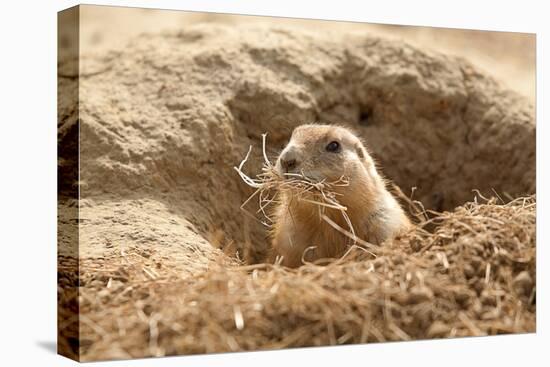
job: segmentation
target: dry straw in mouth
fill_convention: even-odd
[[[317,205],[320,218],[335,229],[351,239],[354,245],[358,245],[364,248],[376,249],[376,246],[356,236],[353,226],[347,212],[347,207],[341,204],[337,198],[339,194],[334,191],[335,187],[349,186],[349,180],[343,176],[336,180],[329,182],[322,180],[317,182],[313,181],[302,173],[288,173],[280,174],[267,157],[266,148],[267,133],[263,133],[262,138],[262,149],[263,157],[262,172],[253,178],[243,172],[244,165],[248,160],[253,147],[251,145],[245,157],[235,169],[245,183],[252,188],[256,189],[240,207],[247,215],[260,222],[267,227],[271,227],[272,220],[266,210],[268,206],[276,201],[277,194],[272,194],[273,191],[289,193],[299,201]],[[325,214],[327,208],[339,210],[347,225],[347,229],[343,228]],[[259,208],[256,213],[262,213],[264,219],[259,219],[244,207],[255,197],[258,197]]]

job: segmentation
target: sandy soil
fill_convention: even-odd
[[[536,64],[536,39],[534,34],[451,29],[443,28],[402,26],[363,23],[320,21],[299,19],[228,15],[212,13],[201,13],[129,8],[120,8],[113,12],[110,7],[88,7],[82,15],[81,43],[85,52],[90,52],[124,47],[125,43],[131,38],[142,33],[155,32],[180,29],[194,24],[207,23],[234,25],[255,24],[272,24],[285,25],[307,29],[322,33],[339,32],[363,32],[403,41],[422,48],[446,53],[466,58],[484,72],[493,76],[510,88],[529,98],[530,102],[535,104]]]
[[[488,196],[498,193],[505,201],[535,193],[535,113],[525,88],[530,79],[522,72],[502,82],[482,71],[484,61],[479,50],[500,60],[504,69],[530,64],[518,56],[532,41],[531,36],[494,33],[445,32],[440,41],[474,62],[422,46],[437,30],[413,31],[393,27],[323,23],[327,32],[314,31],[310,22],[285,20],[280,24],[265,24],[265,18],[247,18],[246,23],[214,15],[168,13],[140,10],[124,10],[133,16],[116,18],[105,8],[85,7],[82,16],[80,79],[70,52],[73,40],[61,31],[59,75],[59,217],[60,301],[60,351],[79,354],[83,360],[305,345],[302,338],[286,339],[303,329],[292,330],[293,320],[305,320],[316,339],[311,345],[406,339],[405,335],[416,338],[534,331],[534,198],[516,202],[515,206],[493,209],[510,219],[506,224],[484,209],[466,209],[460,206],[474,198],[473,188]],[[428,208],[462,213],[432,238],[418,233],[380,254],[381,272],[371,276],[370,264],[359,260],[333,270],[340,277],[355,267],[375,290],[370,297],[355,286],[350,294],[360,305],[352,325],[344,321],[337,330],[327,330],[325,322],[305,317],[303,311],[278,302],[279,308],[257,316],[250,330],[263,329],[261,315],[275,321],[290,314],[279,334],[263,334],[264,344],[252,342],[253,334],[242,344],[230,319],[216,320],[212,299],[219,299],[232,287],[228,269],[246,273],[234,279],[237,284],[256,284],[257,278],[240,265],[262,262],[267,246],[265,227],[249,219],[238,209],[251,192],[234,171],[251,144],[256,147],[248,169],[251,174],[259,172],[261,133],[269,133],[268,156],[273,160],[295,126],[308,121],[338,123],[354,128],[366,141],[385,174],[408,194],[415,187],[415,196]],[[372,308],[394,263],[405,264],[400,273],[410,290],[419,285],[406,274],[416,266],[428,276],[435,270],[430,262],[420,266],[422,251],[410,263],[395,259],[395,251],[418,250],[437,237],[438,247],[429,260],[442,262],[440,252],[458,258],[449,275],[436,275],[445,290],[454,283],[468,294],[467,301],[445,304],[448,294],[443,291],[421,296],[422,308],[432,307],[436,312],[420,317],[416,308],[396,317],[399,323],[384,318],[387,308]],[[279,295],[274,285],[306,278],[279,268],[263,271],[266,302]],[[479,233],[502,240],[507,254],[529,253],[519,262],[504,260],[490,252],[492,241],[474,234]],[[255,309],[246,290],[237,287],[233,306]],[[330,292],[312,296],[307,308],[321,303],[321,298],[341,297],[342,288],[330,287]],[[373,318],[383,320],[366,339],[355,328]],[[511,320],[487,323],[485,302]],[[178,304],[201,304],[206,312],[198,319],[195,310],[173,313]],[[502,58],[502,45],[517,50],[516,57]],[[521,272],[525,285],[520,292],[511,290]],[[314,267],[323,282],[332,276],[320,267]],[[433,325],[447,311],[446,329]],[[462,244],[471,242],[480,252],[472,255]],[[197,320],[193,333],[185,333],[190,320]],[[461,45],[470,41],[477,45],[466,52]],[[389,32],[412,43],[385,37]],[[485,275],[490,264],[495,278]],[[80,190],[80,202],[75,202],[76,187]],[[449,327],[450,318],[463,320]],[[194,298],[184,298],[186,289]]]

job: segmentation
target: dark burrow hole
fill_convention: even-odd
[[[370,126],[373,122],[373,108],[371,107],[365,107],[360,110],[358,118],[358,124],[361,126],[366,127]]]

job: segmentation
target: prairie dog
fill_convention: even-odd
[[[411,223],[396,200],[386,188],[385,180],[378,173],[373,160],[361,140],[349,130],[343,127],[331,125],[307,124],[298,127],[294,130],[289,142],[280,154],[276,162],[275,169],[282,175],[290,173],[301,174],[313,181],[334,182],[343,177],[347,179],[348,185],[333,188],[339,203],[347,208],[347,213],[357,237],[373,244],[379,244],[410,228]],[[271,232],[273,257],[278,256],[283,257],[282,264],[289,267],[299,267],[302,263],[302,257],[308,261],[324,258],[333,258],[342,256],[353,240],[322,219],[318,205],[300,200],[290,191],[280,191],[280,200],[273,214],[274,224]],[[346,231],[349,227],[339,209],[324,208],[324,214]],[[309,247],[315,247],[305,252]]]

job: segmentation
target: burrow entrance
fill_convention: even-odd
[[[335,95],[283,95],[248,83],[228,105],[236,135],[245,137],[236,149],[243,156],[249,145],[254,146],[253,156],[247,164],[247,170],[252,176],[261,171],[261,133],[268,133],[268,156],[273,162],[287,142],[293,129],[300,124],[313,122],[334,123],[351,128],[363,138],[385,177],[397,184],[405,194],[421,202],[425,208],[440,211],[451,210],[475,198],[475,190],[487,197],[498,197],[505,202],[517,197],[535,193],[535,127],[530,107],[515,99],[514,95],[500,92],[497,85],[465,67],[463,71],[463,88],[446,94],[440,94],[405,79],[401,84],[381,83],[368,86],[351,84],[333,91]],[[266,242],[266,229],[257,223],[248,223],[255,248],[261,253]],[[241,203],[253,192],[234,174],[233,179],[240,188]],[[303,108],[296,100],[313,100],[312,108]],[[255,260],[258,254],[251,254]]]

